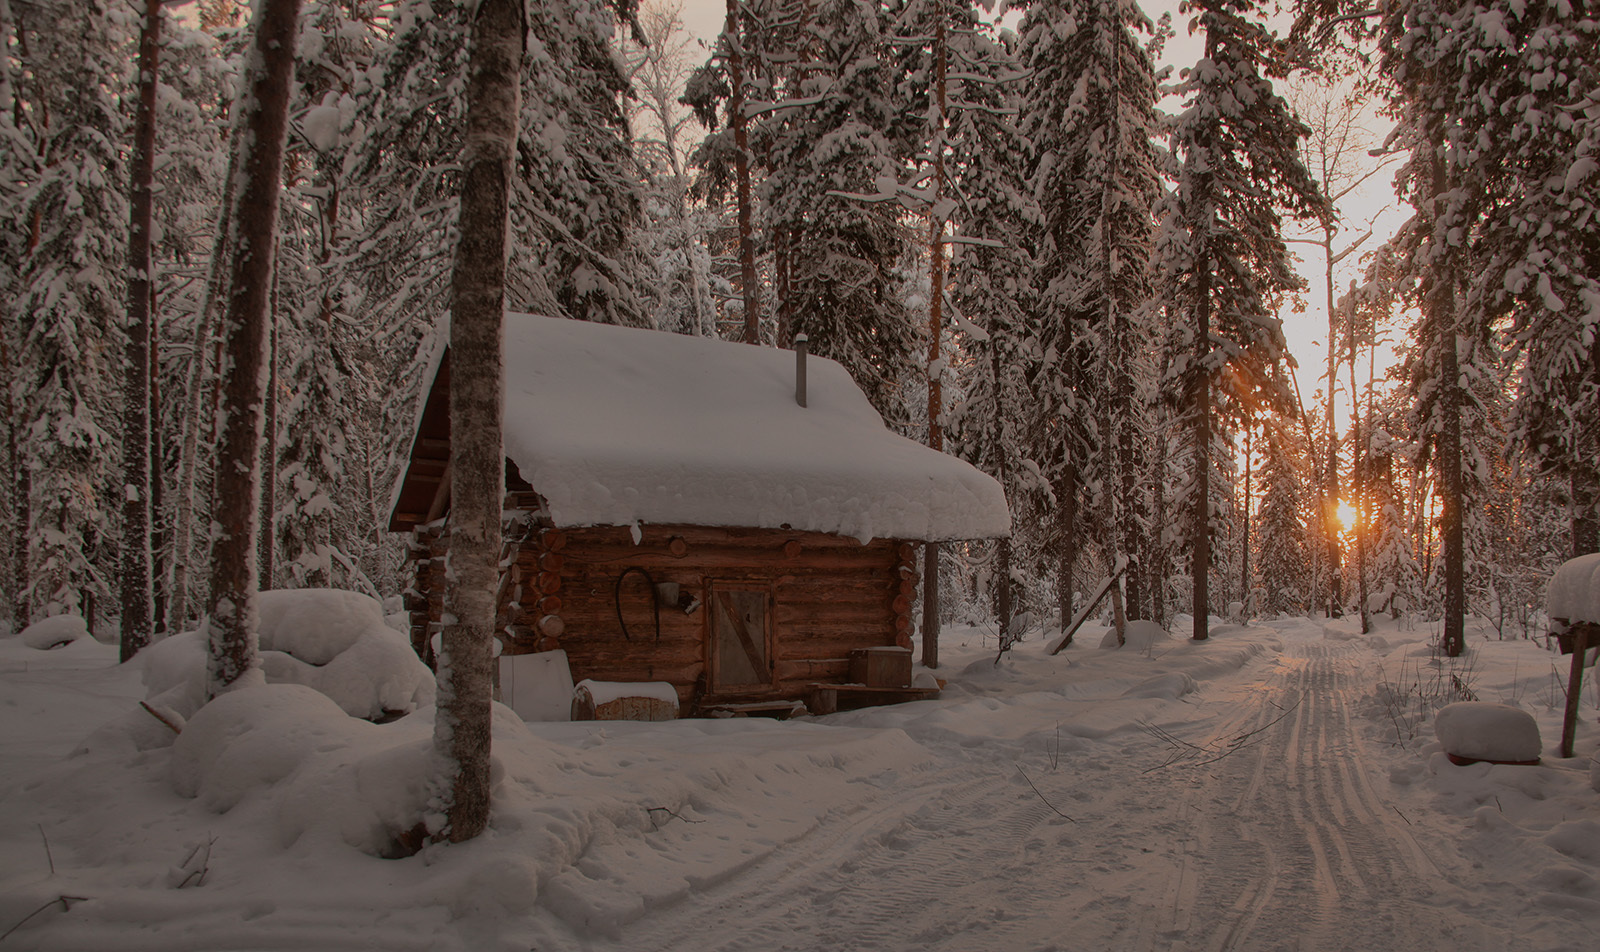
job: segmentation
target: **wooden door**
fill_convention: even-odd
[[[710,584],[709,645],[710,692],[714,694],[763,690],[774,684],[772,614],[773,593],[770,584],[714,582]]]

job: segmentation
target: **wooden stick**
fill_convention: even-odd
[[[1113,572],[1103,583],[1093,598],[1076,615],[1068,628],[1064,630],[1054,649],[1049,653],[1053,655],[1058,654],[1070,641],[1072,637],[1107,594],[1116,582],[1126,570],[1128,563],[1126,557],[1120,557]]]
[[[1587,623],[1573,625],[1573,650],[1568,689],[1566,700],[1560,756],[1570,759],[1573,755],[1580,700],[1584,664],[1589,644],[1590,630],[1597,626]]]

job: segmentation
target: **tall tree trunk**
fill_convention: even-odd
[[[1600,521],[1597,521],[1595,510],[1596,498],[1596,488],[1585,473],[1574,470],[1569,477],[1571,516],[1572,558],[1600,551]]]
[[[261,489],[260,457],[266,377],[265,356],[273,258],[300,0],[259,0],[253,19],[253,44],[247,56],[242,82],[250,84],[239,105],[237,145],[241,180],[235,213],[235,243],[231,250],[229,295],[223,333],[228,343],[222,438],[214,484],[212,566],[208,611],[208,696],[215,696],[260,668],[256,608],[258,511]]]
[[[432,832],[436,840],[464,841],[484,831],[489,815],[493,639],[502,542],[501,518],[505,470],[501,428],[503,361],[500,341],[504,317],[508,214],[520,108],[520,84],[526,26],[525,0],[481,0],[472,23],[472,50],[468,66],[466,136],[462,159],[459,241],[454,264],[450,340],[452,368],[450,390],[451,450],[450,571],[447,578],[438,672],[438,703],[433,746],[444,767],[437,795],[444,805],[445,827]]]
[[[130,180],[130,224],[128,250],[127,317],[123,428],[123,536],[120,588],[120,658],[125,663],[151,641],[154,610],[152,531],[152,480],[150,408],[150,372],[153,337],[151,330],[153,186],[156,88],[162,11],[161,0],[145,0],[145,15],[141,31],[138,58],[138,92]]]
[[[10,557],[5,580],[6,595],[13,631],[19,631],[29,625],[31,612],[28,596],[28,571],[31,480],[28,467],[22,457],[23,448],[18,437],[19,424],[14,397],[15,382],[18,378],[17,368],[13,366],[7,329],[0,328],[0,372],[5,376],[0,382],[0,411],[5,417],[8,473],[6,481],[10,503],[7,510],[11,517]]]
[[[1324,288],[1328,317],[1327,362],[1325,401],[1325,429],[1326,449],[1323,478],[1319,484],[1319,497],[1322,504],[1320,545],[1324,546],[1328,557],[1328,602],[1327,613],[1330,618],[1339,612],[1342,599],[1342,569],[1337,528],[1337,510],[1341,488],[1338,459],[1339,441],[1335,426],[1335,408],[1337,384],[1338,316],[1335,306],[1333,231],[1332,222],[1324,220],[1323,224]],[[1328,174],[1324,169],[1324,182]]]
[[[1247,418],[1244,425],[1244,467],[1241,548],[1241,602],[1244,621],[1248,621],[1254,614],[1251,562],[1252,467],[1253,435],[1252,421]]]
[[[725,38],[728,46],[728,64],[730,87],[729,107],[736,148],[736,215],[738,228],[744,319],[742,341],[751,344],[759,344],[760,314],[760,300],[755,263],[752,220],[751,165],[752,156],[749,148],[745,107],[743,43],[739,23],[738,8],[739,0],[726,0]]]
[[[1441,274],[1426,299],[1439,309],[1436,319],[1439,337],[1441,386],[1441,429],[1435,451],[1440,469],[1441,529],[1446,586],[1443,643],[1448,656],[1457,657],[1464,652],[1465,587],[1464,560],[1464,486],[1462,469],[1461,420],[1461,399],[1457,350],[1457,313],[1453,279]]]
[[[272,284],[270,326],[267,353],[267,383],[265,395],[265,416],[261,458],[262,484],[259,519],[261,528],[258,554],[260,583],[262,588],[271,590],[274,586],[276,539],[276,488],[278,473],[278,373],[280,326],[277,270],[274,266]]]
[[[1425,319],[1432,325],[1438,350],[1439,426],[1434,445],[1434,456],[1439,476],[1441,542],[1445,581],[1444,619],[1442,647],[1450,657],[1458,657],[1464,650],[1465,593],[1463,512],[1464,490],[1462,471],[1460,372],[1457,353],[1459,312],[1455,278],[1444,259],[1444,237],[1439,208],[1447,201],[1451,184],[1441,156],[1435,151],[1430,157],[1430,187],[1425,220],[1434,243],[1433,258],[1424,274],[1420,296]]]
[[[1075,614],[1074,570],[1078,554],[1078,483],[1076,469],[1068,466],[1064,479],[1064,488],[1058,491],[1057,508],[1058,530],[1057,600],[1061,627],[1064,632],[1068,629]],[[1069,634],[1064,646],[1071,643]]]
[[[1199,253],[1195,268],[1197,287],[1195,305],[1196,335],[1196,366],[1192,385],[1191,406],[1194,421],[1193,426],[1195,477],[1193,481],[1191,519],[1193,535],[1191,565],[1192,586],[1193,640],[1208,639],[1209,573],[1212,559],[1209,511],[1210,502],[1211,414],[1209,378],[1211,261],[1207,249]]]
[[[206,408],[212,404],[210,393],[217,389],[220,381],[207,369],[216,367],[216,361],[207,359],[214,335],[220,345],[221,337],[215,333],[218,300],[224,297],[233,240],[233,221],[239,159],[236,133],[230,135],[230,157],[224,181],[221,209],[213,243],[206,287],[198,313],[188,377],[188,407],[179,454],[179,478],[177,490],[171,581],[167,623],[169,632],[185,631],[189,615],[189,579],[193,542],[199,462],[199,439]]]
[[[1369,524],[1367,517],[1368,496],[1367,473],[1367,443],[1363,433],[1363,423],[1359,410],[1360,404],[1357,398],[1356,361],[1357,357],[1356,334],[1356,313],[1352,307],[1350,315],[1349,371],[1351,392],[1351,443],[1352,449],[1351,494],[1354,498],[1352,507],[1356,514],[1355,535],[1355,576],[1362,634],[1369,634],[1371,630],[1368,601],[1367,556],[1367,531]],[[1368,392],[1370,398],[1370,382]]]
[[[944,240],[945,222],[941,205],[945,181],[945,167],[943,158],[946,97],[946,28],[942,16],[935,28],[934,45],[935,95],[935,128],[930,150],[933,158],[934,182],[929,228],[930,284],[928,375],[928,446],[942,452],[942,307],[944,292]],[[939,544],[930,541],[924,546],[922,652],[922,663],[929,668],[938,667],[939,613]]]

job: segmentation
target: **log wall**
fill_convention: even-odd
[[[867,544],[823,533],[684,526],[646,526],[637,545],[628,527],[565,529],[535,526],[508,548],[499,619],[505,653],[566,649],[574,680],[667,681],[676,686],[685,714],[719,703],[805,699],[813,682],[848,681],[850,650],[887,644],[910,647],[911,607],[916,585],[915,545],[881,539]],[[709,692],[707,671],[711,625],[710,589],[717,582],[768,587],[773,631],[772,686],[721,695]],[[414,532],[415,588],[410,597],[414,643],[423,648],[438,624],[442,602],[444,538],[436,525]],[[693,612],[662,604],[657,634],[653,583],[676,582]]]

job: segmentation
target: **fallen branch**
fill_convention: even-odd
[[[1019,772],[1041,801],[1057,815],[1071,822],[1076,823],[1075,819],[1059,810],[1056,806],[1047,799],[1028,776],[1018,763],[1017,768]]]
[[[70,911],[70,903],[86,901],[88,897],[82,897],[61,895],[53,899],[49,900],[14,925],[3,934],[0,934],[0,941],[3,941],[34,917],[45,911],[57,902],[61,903],[63,911]]]
[[[669,808],[659,806],[647,808],[647,812],[650,816],[655,829],[661,829],[660,824],[657,822],[655,814],[658,812],[666,813],[670,818],[675,818],[687,823],[702,823],[706,821],[686,818]]]
[[[1240,750],[1253,746],[1255,738],[1293,713],[1303,700],[1303,696],[1274,719],[1253,730],[1237,734],[1221,746],[1211,743],[1200,745],[1184,740],[1157,726],[1146,722],[1139,722],[1140,729],[1168,745],[1175,752],[1161,763],[1141,771],[1148,773],[1183,762],[1186,766],[1199,767],[1214,763]]]

